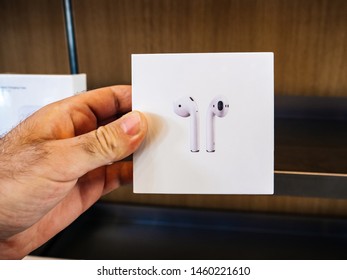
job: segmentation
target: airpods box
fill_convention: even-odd
[[[0,136],[7,132],[21,121],[40,108],[48,104],[73,95],[86,90],[86,74],[70,75],[36,75],[14,74],[0,74]]]
[[[274,62],[273,53],[206,53],[202,54],[140,54],[132,55],[132,81],[133,109],[145,112],[149,125],[149,130],[144,143],[134,155],[134,193],[187,194],[274,194]]]

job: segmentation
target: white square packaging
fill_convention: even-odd
[[[274,172],[274,84],[273,53],[206,53],[204,54],[144,54],[132,55],[133,110],[139,110],[146,114],[150,126],[145,142],[134,155],[134,193],[186,194],[273,194],[274,190],[273,176]]]
[[[14,74],[0,74],[0,136],[7,132],[21,121],[40,108],[48,104],[84,91],[86,90],[86,74],[70,75],[36,75]]]

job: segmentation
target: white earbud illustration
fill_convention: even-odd
[[[178,115],[182,117],[188,117],[190,116],[190,148],[191,152],[199,152],[199,122],[198,107],[196,103],[192,97],[183,97],[174,102],[174,112]]]
[[[214,122],[215,116],[221,117],[221,118],[226,116],[228,112],[229,108],[229,103],[226,97],[221,95],[220,96],[216,96],[211,102],[209,106],[207,111],[206,126],[206,148],[207,152],[215,152],[215,133]]]

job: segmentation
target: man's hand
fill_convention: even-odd
[[[0,139],[0,258],[22,258],[33,250],[41,245],[67,226],[103,195],[117,188],[120,184],[132,181],[132,162],[117,162],[133,153],[138,148],[145,136],[147,129],[147,124],[143,115],[138,112],[127,113],[131,110],[131,86],[115,86],[95,90],[48,105],[35,113],[15,128],[4,137]]]

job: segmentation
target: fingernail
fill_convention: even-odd
[[[130,113],[129,113],[121,119],[121,121],[120,126],[124,133],[125,133],[128,135],[136,135],[140,130],[140,126],[141,118],[139,113],[135,111]]]

